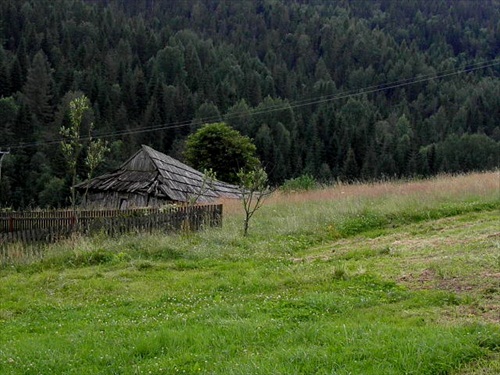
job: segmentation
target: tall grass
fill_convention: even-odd
[[[78,237],[44,248],[43,257],[24,262],[20,259],[0,269],[0,373],[7,374],[307,374],[449,374],[463,366],[481,363],[486,373],[496,368],[491,356],[500,351],[500,329],[483,318],[480,312],[497,304],[490,280],[498,263],[494,234],[498,232],[496,214],[500,206],[499,177],[497,172],[443,177],[423,181],[378,183],[369,185],[339,185],[315,191],[273,195],[255,216],[248,237],[242,237],[243,213],[238,201],[224,202],[224,227],[193,233],[143,235]],[[403,248],[402,242],[421,241],[427,237],[450,236],[461,241],[435,241],[421,249]],[[457,293],[452,287],[457,277],[466,278],[469,270],[474,294]],[[461,224],[456,229],[445,231],[455,219]]]
[[[498,208],[500,200],[500,172],[490,172],[454,176],[446,175],[431,179],[406,182],[397,181],[366,184],[337,185],[317,190],[292,193],[285,193],[278,191],[268,200],[262,211],[256,215],[251,230],[255,237],[265,237],[277,234],[306,234],[310,232],[326,234],[328,239],[356,234],[362,231],[431,218],[443,217],[486,208]],[[226,220],[231,225],[240,220],[241,210],[239,203],[234,201],[224,201],[224,209]]]
[[[46,264],[59,262],[63,266],[71,266],[81,263],[103,263],[128,258],[167,259],[179,257],[213,257],[268,256],[270,251],[281,249],[288,253],[319,243],[370,231],[383,233],[383,229],[422,220],[445,217],[476,210],[499,208],[500,204],[500,171],[460,175],[445,175],[430,179],[405,182],[393,181],[368,184],[342,184],[310,191],[288,192],[276,191],[255,215],[250,224],[250,238],[242,238],[244,214],[241,202],[233,199],[222,201],[224,208],[224,224],[222,229],[212,229],[199,233],[190,234],[184,233],[169,236],[136,234],[114,238],[95,236],[91,238],[75,237],[54,245],[23,248],[17,243],[3,250],[18,265],[44,258]],[[109,251],[113,256],[105,255]]]

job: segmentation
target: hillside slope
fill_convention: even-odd
[[[498,165],[500,133],[500,88],[499,71],[500,9],[497,1],[388,1],[287,1],[279,0],[229,1],[221,0],[153,1],[9,0],[0,2],[0,150],[11,149],[3,164],[0,186],[0,204],[13,207],[66,205],[69,182],[58,142],[60,127],[68,122],[68,101],[82,93],[91,98],[95,135],[110,140],[112,151],[103,170],[108,170],[130,157],[142,143],[181,159],[184,138],[203,123],[223,120],[253,139],[273,185],[306,173],[320,180],[360,180],[492,169]],[[81,179],[87,175],[83,162],[79,169]]]
[[[133,235],[114,238],[99,237],[74,239],[47,248],[42,259],[23,258],[0,269],[0,321],[3,329],[0,338],[0,372],[7,374],[45,373],[58,374],[160,374],[164,373],[241,374],[350,374],[496,374],[500,370],[499,287],[499,217],[498,172],[402,183],[398,182],[368,185],[342,185],[322,190],[272,197],[255,218],[248,237],[241,235],[241,212],[228,206],[223,227],[194,234],[170,235]],[[20,255],[21,247],[10,249]]]

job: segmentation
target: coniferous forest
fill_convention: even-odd
[[[54,207],[68,204],[70,180],[60,146],[60,128],[68,123],[68,103],[83,93],[92,103],[85,124],[95,123],[91,134],[84,126],[81,133],[83,142],[90,136],[107,140],[110,150],[98,174],[116,167],[145,144],[181,160],[185,138],[204,123],[223,121],[252,139],[272,185],[306,174],[325,182],[339,179],[346,181],[429,176],[444,172],[455,173],[498,168],[500,155],[500,3],[496,0],[365,0],[162,0],[1,0],[0,9],[0,152],[10,150],[1,163],[0,204],[4,207]],[[80,180],[86,177],[85,164],[79,166]]]

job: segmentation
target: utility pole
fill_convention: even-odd
[[[0,149],[0,181],[1,183],[2,172],[1,174],[2,170],[2,164],[3,160],[6,155],[10,154],[10,149],[7,151],[1,151]]]

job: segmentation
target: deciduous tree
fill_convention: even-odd
[[[242,169],[238,172],[239,183],[245,215],[244,221],[243,232],[244,236],[248,235],[249,224],[251,219],[257,210],[261,208],[265,199],[272,192],[269,188],[267,174],[264,169],[260,167],[253,168],[255,169],[246,171]]]
[[[220,180],[231,183],[236,183],[239,181],[238,174],[239,170],[249,171],[259,166],[260,163],[256,156],[256,147],[249,138],[244,136],[224,123],[213,123],[211,124],[206,124],[187,138],[184,155],[188,163],[195,168],[199,170],[212,169],[217,175]]]
[[[84,140],[81,135],[82,124],[85,113],[89,110],[90,106],[89,99],[83,95],[72,100],[69,105],[70,126],[62,126],[60,130],[63,140],[61,143],[61,149],[68,166],[68,170],[71,180],[71,204],[74,209],[76,203],[76,193],[75,186],[77,182],[78,171],[77,168],[80,156],[85,147]],[[105,153],[109,150],[106,142],[99,139],[94,140],[91,135],[88,137],[87,150],[87,155],[85,161],[88,171],[87,177],[91,178],[92,174],[96,168],[104,159]],[[89,127],[89,134],[91,134],[93,127],[92,122]]]

